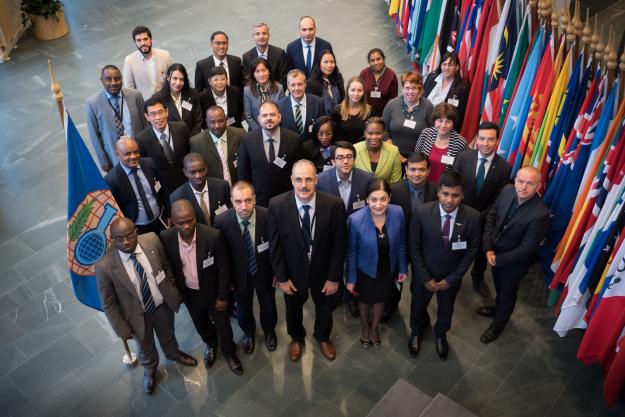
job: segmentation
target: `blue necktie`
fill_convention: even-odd
[[[301,227],[302,236],[306,250],[309,252],[312,239],[311,234],[311,224],[309,212],[310,206],[308,205],[303,205],[302,207],[304,211],[304,215],[302,219],[302,229]]]
[[[147,281],[147,276],[143,267],[140,263],[136,257],[134,253],[130,255],[130,259],[132,260],[134,268],[137,274],[140,279],[140,287],[144,309],[145,313],[150,314],[154,312],[156,308],[155,304],[149,285]]]
[[[475,181],[476,191],[476,193],[479,193],[484,183],[485,177],[485,163],[487,159],[483,157],[481,158],[480,159],[480,164],[479,164],[477,173]]]
[[[256,274],[257,270],[257,265],[256,260],[255,253],[251,236],[248,229],[249,221],[245,220],[241,221],[241,223],[244,227],[243,233],[243,237],[246,247],[248,258],[248,267],[247,269],[249,274],[252,275]]]
[[[120,119],[122,119],[120,111],[119,96],[117,95],[112,95],[110,101],[114,109],[115,117],[115,126],[116,132],[119,137],[123,136],[124,132],[123,120]]]
[[[312,70],[312,58],[311,45],[309,44],[306,45],[307,51],[307,55],[306,68],[309,76]]]

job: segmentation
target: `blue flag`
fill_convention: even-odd
[[[121,216],[121,212],[118,207],[108,186],[102,177],[88,150],[67,111],[65,121],[68,158],[68,198],[67,231],[68,266],[74,292],[78,300],[87,306],[100,310],[102,309],[96,284],[95,271],[95,264],[106,252],[107,248],[111,242],[108,227],[115,216]]]

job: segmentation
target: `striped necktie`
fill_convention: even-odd
[[[297,103],[295,106],[295,120],[298,132],[300,135],[304,133],[304,127],[302,118],[302,114],[300,109],[301,105],[301,103]]]
[[[153,313],[156,309],[155,303],[147,280],[147,275],[143,267],[137,258],[135,253],[130,255],[130,259],[132,260],[134,268],[140,280],[140,287],[143,304],[145,313],[149,314]]]
[[[250,275],[256,274],[257,270],[257,265],[255,253],[253,244],[250,233],[248,228],[249,224],[249,220],[244,220],[240,222],[244,226],[243,233],[243,237],[247,252],[248,260],[248,265],[247,270]]]

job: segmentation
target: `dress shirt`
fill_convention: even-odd
[[[192,185],[191,188],[196,198],[198,204],[201,208],[202,202],[202,198],[203,198],[207,208],[207,209],[210,214],[210,205],[208,195],[207,181],[205,184],[202,190],[201,191],[197,191]]]
[[[162,134],[164,134],[167,136],[167,140],[172,150],[173,151],[174,151],[174,147],[170,132],[169,126],[168,123],[162,133],[157,129],[152,126],[152,128],[156,136],[157,142],[158,140],[160,145],[160,139]]]
[[[423,203],[425,191],[425,183],[419,187],[415,187],[409,180],[408,183],[410,194],[411,207],[418,207],[419,205]],[[416,193],[417,201],[413,201],[414,196]]]
[[[170,94],[180,117],[182,120],[182,95],[180,94],[177,99],[173,94]]]
[[[274,140],[274,149],[276,157],[280,157],[279,153],[280,143],[280,131],[278,127],[273,134],[270,136],[263,128],[262,132],[264,145],[264,148],[267,160],[268,160],[269,156],[269,144],[268,139],[271,138]],[[274,161],[269,161],[271,165]]]
[[[266,60],[268,59],[268,45],[265,51],[266,52],[261,52],[257,47],[256,50],[257,54],[259,58],[262,58]]]
[[[130,168],[122,164],[120,164],[127,175],[133,189],[138,206],[138,214],[135,223],[137,225],[147,225],[156,219],[149,219],[143,206],[134,176]],[[140,167],[138,167],[137,172],[146,195],[148,202],[153,213],[158,217],[160,210],[158,202],[155,195],[153,193],[150,184],[145,175]]]
[[[435,106],[438,104],[445,102],[447,96],[452,83],[451,81],[443,90],[442,83],[443,85],[443,77],[442,73],[436,77],[435,82],[436,84],[427,97],[430,102]]]
[[[163,303],[163,297],[159,289],[149,261],[139,244],[137,244],[134,253],[137,259],[143,268],[146,274],[147,280],[156,309]],[[118,250],[124,268],[129,278],[136,290],[137,295],[142,307],[144,307],[140,285],[140,279],[135,270],[133,261],[130,258],[130,254]],[[164,270],[160,272],[164,274]]]
[[[449,241],[451,244],[452,240],[453,232],[456,216],[457,216],[458,208],[449,213],[446,212],[440,204],[439,205],[441,216],[441,231],[444,226],[444,224],[446,219],[445,215],[450,215],[451,217],[450,221],[449,236]]]
[[[219,60],[215,55],[213,55],[215,66],[221,66],[221,63],[223,63],[223,67],[226,71],[227,75],[227,85],[231,85],[230,82],[230,75],[228,67],[227,57],[223,57],[225,58],[223,60]]]
[[[256,211],[254,210],[250,217],[247,219],[248,223],[248,229],[252,242],[253,245],[255,245],[255,233],[256,215]],[[239,224],[241,232],[242,233],[243,233],[245,226],[241,223],[245,220],[242,218],[237,214],[236,213],[237,220]]]
[[[295,100],[292,95],[291,97],[291,101],[294,120],[295,122],[296,120],[296,105],[299,104],[300,106],[300,110],[302,118],[302,124],[305,130],[306,122],[306,94],[304,94],[300,102],[295,101]],[[300,132],[295,132],[298,133]]]
[[[305,203],[300,201],[297,196],[295,196],[296,206],[297,206],[300,224],[300,228],[301,226],[303,217],[305,213],[304,209],[301,206],[306,205],[310,206],[308,212],[310,217],[311,225],[311,245],[314,240],[315,232],[315,219],[314,214],[315,216],[316,193],[309,202]]]
[[[478,170],[479,172],[479,167],[481,158],[486,158],[486,160],[484,163],[484,178],[486,178],[487,174],[495,155],[494,151],[490,156],[486,157],[487,156],[482,155],[480,151],[478,151],[477,157],[477,161],[475,175],[477,176]]]
[[[308,49],[307,47],[308,43],[307,43],[303,40],[301,40],[303,52],[304,61],[305,65],[308,65],[307,58]],[[311,67],[312,67],[314,63],[315,52],[316,40],[316,36],[310,44],[311,58],[312,60],[313,58],[313,63],[311,63]]]
[[[216,105],[222,108],[223,109],[225,114],[228,115],[227,92],[225,89],[223,96],[219,96],[215,94],[214,90],[211,89],[211,93],[213,96]]]
[[[221,137],[216,137],[213,133],[209,131],[209,134],[214,143],[214,144],[217,149],[219,154],[219,147],[222,151],[224,156],[225,161],[228,161],[228,153],[227,136],[227,132],[225,129]],[[224,173],[226,170],[230,176],[229,168],[227,164],[223,167]]]
[[[128,108],[125,97],[124,98],[123,93],[121,89],[116,99],[122,114],[122,122],[124,129],[124,133],[128,135],[132,135],[133,130],[132,129],[132,124],[130,111]],[[113,104],[114,97],[105,90],[105,93],[112,106]],[[123,104],[123,108],[121,105],[119,104]]]
[[[183,239],[179,233],[178,234],[179,251],[182,264],[182,270],[184,277],[186,287],[195,290],[199,290],[199,283],[197,270],[196,253],[196,230],[194,233],[191,243],[187,244]]]
[[[150,59],[146,59],[141,52],[137,50],[127,56],[124,61],[123,74],[124,87],[130,88],[134,88],[140,91],[144,99],[150,98],[155,93],[161,89],[162,85],[165,81],[165,75],[167,68],[174,63],[168,51],[156,48],[152,48],[152,54]]]
[[[338,187],[341,199],[342,199],[347,210],[348,209],[349,197],[351,193],[353,170],[350,173],[349,178],[345,181],[342,180],[339,175],[338,170],[336,170],[336,175]]]

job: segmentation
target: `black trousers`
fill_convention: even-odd
[[[336,299],[335,294],[328,296],[321,292],[322,286],[317,289],[312,288],[308,289],[300,288],[292,295],[284,294],[285,304],[287,328],[288,333],[294,341],[304,342],[306,331],[303,325],[303,306],[308,299],[309,291],[315,305],[315,320],[313,337],[320,342],[325,341],[329,341],[333,323],[332,313]]]
[[[424,284],[413,280],[411,290],[412,294],[410,323],[412,335],[419,336],[423,334],[426,329],[430,324],[430,318],[427,309],[432,297],[436,294],[438,307],[437,316],[437,320],[434,327],[434,333],[437,338],[441,337],[450,329],[454,310],[455,299],[461,285],[460,281],[453,284],[446,290],[433,292],[427,289]]]
[[[235,288],[235,294],[237,305],[237,319],[240,327],[247,336],[254,337],[256,329],[256,322],[253,311],[254,293],[255,291],[260,309],[260,320],[261,326],[265,334],[275,334],[275,327],[277,323],[277,310],[275,296],[275,288],[265,283],[260,284],[256,278],[248,275],[247,285],[243,288]]]
[[[496,297],[495,316],[493,320],[493,324],[497,330],[502,330],[510,318],[514,310],[517,299],[517,295],[521,280],[527,274],[522,271],[512,271],[508,268],[504,268],[492,267],[493,278],[496,291]]]
[[[208,300],[203,296],[199,290],[194,290],[189,288],[185,288],[186,299],[185,303],[195,327],[205,344],[215,347],[219,341],[219,344],[224,356],[232,355],[236,351],[236,346],[233,340],[233,332],[231,327],[227,310],[219,311],[214,307],[215,300]]]
[[[141,364],[144,368],[145,373],[152,373],[156,372],[159,362],[159,357],[154,338],[154,333],[156,333],[162,350],[166,357],[171,360],[176,360],[179,356],[179,348],[174,331],[174,313],[164,301],[154,312],[150,314],[144,313],[144,337],[141,341],[135,335],[134,339],[137,345],[138,351],[138,356]]]
[[[484,228],[484,222],[483,220],[480,232],[479,247],[475,257],[471,273],[473,285],[475,287],[481,286],[484,281],[484,275],[487,268],[487,261],[485,253],[483,249],[482,239]]]

